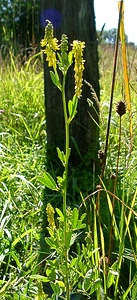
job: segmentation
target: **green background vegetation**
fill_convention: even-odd
[[[47,299],[42,288],[41,265],[39,261],[40,249],[40,238],[42,223],[42,202],[44,198],[45,187],[38,182],[35,177],[44,173],[46,162],[46,129],[43,82],[43,66],[42,57],[29,59],[22,65],[22,58],[18,51],[21,43],[11,43],[12,38],[19,27],[20,15],[16,15],[18,2],[3,1],[1,20],[2,24],[1,40],[0,95],[1,99],[0,104],[0,299],[22,299]],[[137,90],[136,84],[137,80],[137,54],[135,45],[129,45],[127,49],[132,108],[133,132],[133,148],[130,154],[130,149],[129,118],[128,111],[122,118],[121,149],[120,153],[119,172],[116,189],[116,195],[130,207],[137,211],[136,190],[137,168],[136,114],[137,108],[136,102]],[[116,199],[116,206],[115,217],[123,236],[127,229],[128,233],[124,242],[124,248],[121,256],[122,262],[118,299],[136,299],[137,295],[136,273],[137,235],[136,215],[131,213],[130,227],[126,223],[130,209],[124,210],[122,204]],[[99,61],[101,94],[100,109],[100,149],[104,148],[108,116],[113,67],[114,47],[113,42],[107,43],[103,40],[99,44]],[[104,183],[107,190],[113,192],[113,182],[112,175],[116,171],[119,137],[119,117],[116,111],[116,103],[124,98],[123,72],[121,54],[119,49],[115,89],[107,160]],[[107,252],[109,233],[110,216],[106,194],[101,194],[101,219],[106,243],[105,247]],[[84,264],[91,268],[89,261],[93,252],[91,240],[87,238],[81,257],[81,268],[83,268],[84,286],[88,293],[89,284],[85,275],[88,269],[84,269]],[[83,206],[83,210],[90,213],[86,228],[87,232],[92,230],[94,214],[90,202],[86,201]],[[121,250],[116,240],[115,247],[112,252],[112,262],[116,262]],[[32,10],[25,0],[20,8],[20,12],[26,11],[32,15]],[[27,49],[28,45],[33,39],[24,35],[23,49]],[[110,294],[107,299],[113,299],[113,293],[115,281],[111,275],[111,281],[114,281],[111,287]],[[12,14],[13,18],[9,17],[11,24],[6,22],[7,11]],[[48,247],[45,247],[45,255],[51,254]],[[33,44],[31,55],[36,52],[35,45]],[[112,275],[117,276],[113,264]],[[77,201],[73,198],[73,206],[77,206]],[[56,208],[56,196],[53,202]],[[7,8],[5,16],[3,7]],[[83,179],[83,186],[87,183]],[[95,299],[94,293],[91,299]],[[76,244],[80,245],[79,239]],[[85,197],[89,195],[81,195]]]
[[[42,223],[41,209],[44,189],[36,180],[36,175],[42,175],[45,169],[46,155],[45,157],[46,143],[45,118],[43,83],[43,68],[42,61],[35,59],[35,63],[28,63],[24,66],[21,66],[17,59],[11,54],[9,54],[8,63],[1,60],[0,81],[1,98],[0,111],[0,158],[1,162],[0,179],[0,209],[1,213],[0,220],[0,236],[1,248],[0,259],[1,287],[0,294],[3,299],[26,299],[28,294],[31,300],[37,295],[41,286],[39,282],[31,279],[31,275],[35,274],[38,269],[38,262],[40,247],[40,235]],[[136,166],[137,162],[136,127],[136,79],[137,75],[136,68],[137,59],[136,54],[136,50],[130,47],[128,50],[132,106],[133,118],[133,149],[127,169],[127,159],[129,152],[129,120],[128,113],[122,117],[122,148],[120,158],[119,179],[117,185],[117,195],[121,198],[123,192],[126,196],[127,205],[130,205],[136,189],[136,183],[137,173]],[[108,114],[113,63],[114,47],[109,45],[99,45],[99,57],[101,97],[100,108],[100,145],[102,149],[105,139]],[[119,120],[115,110],[115,105],[119,100],[123,99],[123,74],[121,60],[121,53],[119,53],[115,90],[114,97],[114,104],[112,116],[105,182],[107,189],[111,189],[113,185],[109,176],[115,171],[117,152]],[[132,253],[127,248],[128,266],[132,263]],[[106,218],[106,207],[103,199],[102,217]],[[132,240],[136,236],[133,228],[134,222],[132,226],[133,233]],[[135,200],[134,210],[136,210],[137,204]],[[122,210],[120,204],[118,209]],[[75,204],[75,198],[73,204]]]

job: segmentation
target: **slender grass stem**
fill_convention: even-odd
[[[119,251],[118,266],[118,277],[117,275],[116,280],[114,294],[114,300],[116,300],[118,295],[118,290],[120,289],[118,289],[120,274],[122,261],[123,257],[124,245],[125,241],[124,230],[124,205],[122,205],[121,216],[120,221],[121,219],[120,224],[120,240]]]
[[[100,233],[101,247],[102,252],[103,266],[103,271],[104,287],[104,294],[106,298],[107,296],[107,266],[106,262],[105,247],[105,243],[103,231],[101,224],[101,221],[99,225],[100,229]]]
[[[97,208],[95,203],[95,199],[93,200],[94,202],[93,201],[94,209],[94,232],[93,230],[94,234],[93,232],[94,236],[94,249],[96,249],[95,256],[95,264],[97,268],[95,270],[95,274],[96,278],[99,278],[100,277],[99,266],[100,257],[98,249],[99,248],[98,237],[97,221]],[[97,300],[101,299],[100,298],[100,289],[98,289],[96,290],[96,294]]]
[[[116,74],[117,61],[118,55],[119,40],[120,30],[120,25],[121,21],[122,11],[123,0],[121,0],[119,14],[118,27],[116,41],[114,57],[113,72],[112,81],[111,90],[110,101],[109,112],[108,121],[106,137],[105,147],[104,154],[105,154],[103,162],[101,178],[102,180],[104,176],[104,174],[106,163],[107,154],[108,146],[109,136],[111,120],[112,110],[113,100],[114,90]]]

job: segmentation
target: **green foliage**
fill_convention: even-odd
[[[28,1],[24,0],[20,1],[21,0],[1,0],[0,3],[0,38],[1,52],[4,58],[9,54],[9,48],[13,50],[17,54],[21,48],[22,50],[22,57],[29,52],[33,52],[33,48],[39,43],[40,27],[39,23],[40,13],[40,5],[39,0]]]
[[[45,153],[45,129],[43,95],[40,94],[43,87],[43,73],[39,71],[39,65],[32,66],[20,67],[15,59],[12,55],[9,65],[2,62],[0,72],[0,89],[1,93],[0,114],[0,207],[0,299],[28,299],[28,297],[34,298],[38,291],[38,286],[28,278],[36,272],[39,254],[40,227],[41,219],[41,215],[40,210],[43,191],[38,183],[35,179],[36,174],[44,171]]]
[[[49,247],[50,258],[46,262],[45,266],[46,270],[46,274],[53,292],[53,298],[60,295],[64,299],[70,300],[71,295],[77,293],[95,299],[117,299],[121,296],[123,300],[130,294],[135,281],[137,264],[136,255],[136,244],[131,237],[133,233],[137,235],[133,228],[134,218],[137,214],[134,209],[137,189],[129,200],[125,186],[125,176],[121,173],[122,139],[123,117],[126,113],[126,106],[125,101],[119,101],[116,106],[117,120],[115,141],[116,147],[111,151],[107,158],[107,151],[110,146],[108,142],[111,138],[110,130],[112,120],[109,124],[109,129],[105,138],[107,142],[104,154],[100,151],[100,158],[102,165],[102,172],[100,176],[100,184],[94,192],[86,197],[81,205],[85,207],[86,213],[83,218],[86,218],[86,223],[82,225],[82,219],[79,220],[79,210],[76,208],[73,209],[67,208],[67,196],[68,166],[70,149],[69,148],[69,125],[75,116],[77,111],[78,97],[74,96],[72,100],[67,101],[65,95],[65,86],[68,67],[67,52],[64,60],[61,55],[56,54],[58,47],[57,41],[53,36],[52,28],[49,21],[48,25],[52,33],[52,42],[49,38],[49,31],[45,30],[45,36],[42,44],[49,63],[49,67],[53,66],[54,71],[51,76],[53,83],[59,88],[62,93],[62,99],[64,111],[64,117],[66,133],[66,153],[57,148],[58,156],[64,168],[64,172],[62,177],[58,176],[57,181],[63,197],[63,211],[57,208],[55,209],[58,215],[55,219],[53,213],[54,208],[47,209],[47,217],[49,224],[48,231],[49,235],[45,239]],[[134,257],[128,273],[129,278],[124,285],[122,281],[122,272],[126,267],[125,263],[123,267],[123,260],[127,248],[131,255],[126,256],[127,261],[127,265],[131,263],[131,256]],[[56,189],[56,183],[50,175],[46,173],[45,182],[42,180],[45,186],[53,190]],[[57,72],[58,65],[63,74],[62,85]],[[112,160],[113,177],[109,172],[110,162],[107,160],[111,158]],[[75,251],[71,251],[72,247],[78,243],[79,247],[75,247]],[[110,185],[108,176],[111,176],[113,181]],[[132,155],[130,146],[128,152],[129,157]],[[77,73],[75,73],[75,83],[77,86]],[[76,232],[85,227],[85,232]],[[131,136],[129,133],[129,146],[131,143]],[[112,109],[108,113],[111,118]],[[124,168],[128,171],[128,163]],[[114,85],[110,93],[114,92]],[[77,58],[77,52],[73,56]],[[122,178],[122,182],[120,186],[120,178]],[[113,79],[116,75],[114,70]],[[59,56],[59,63],[56,61]],[[115,53],[115,62],[117,57]],[[83,237],[81,241],[81,234]],[[50,46],[50,52],[48,46]]]
[[[56,218],[57,225],[53,227],[48,227],[50,237],[46,237],[46,242],[49,246],[52,251],[53,251],[52,258],[46,260],[46,264],[45,268],[47,281],[49,281],[53,290],[54,296],[63,295],[65,291],[65,278],[66,274],[65,267],[65,252],[64,250],[67,246],[68,258],[68,266],[67,270],[69,279],[69,284],[70,294],[75,294],[78,288],[80,294],[85,295],[91,295],[98,289],[103,290],[102,283],[101,272],[99,276],[94,263],[95,256],[99,249],[93,250],[93,244],[90,238],[86,235],[81,247],[78,241],[79,241],[79,237],[83,234],[81,230],[85,228],[86,224],[82,222],[85,220],[86,214],[79,216],[79,212],[77,208],[72,209],[68,208],[66,213],[67,225],[66,231],[67,233],[67,237],[64,241],[64,223],[65,221],[64,216],[60,210],[56,207],[56,211],[58,215]],[[77,242],[79,246],[79,251],[74,253],[70,250],[75,243],[76,248]],[[49,220],[49,214],[48,217]]]
[[[42,176],[38,176],[37,179],[37,180],[43,184],[44,186],[49,188],[50,189],[54,190],[58,190],[57,186],[55,181],[52,177],[48,172],[45,172],[43,176],[42,178]]]
[[[98,33],[99,43],[113,45],[115,45],[117,33],[117,29],[115,28],[111,28],[113,29],[106,30],[103,28],[102,32],[97,31],[99,32]],[[128,37],[126,34],[125,39],[126,37],[126,42],[128,42]]]
[[[2,60],[0,72],[1,105],[0,110],[0,158],[1,162],[0,169],[0,298],[4,300],[17,299],[33,299],[37,300],[54,299],[58,296],[63,298],[66,292],[66,278],[65,253],[67,253],[67,266],[70,294],[85,299],[136,299],[137,295],[136,273],[137,265],[137,227],[136,223],[137,213],[137,198],[136,183],[137,173],[136,169],[137,159],[137,148],[136,139],[133,140],[133,150],[130,154],[129,125],[128,111],[121,119],[121,131],[119,127],[120,122],[119,117],[116,113],[114,104],[112,111],[111,125],[105,173],[101,188],[97,186],[92,194],[84,198],[81,187],[81,205],[77,206],[72,203],[72,207],[66,207],[66,216],[61,208],[56,207],[56,196],[58,191],[62,194],[66,177],[65,173],[55,179],[49,173],[45,172],[45,141],[46,137],[45,126],[45,116],[43,94],[43,74],[39,65],[29,63],[22,68],[12,54],[9,58],[10,62],[7,66]],[[100,62],[100,77],[101,91],[100,116],[100,145],[103,149],[106,134],[112,71],[111,67],[113,52],[112,47],[99,48]],[[52,204],[55,210],[54,217],[47,229],[45,253],[44,270],[38,260],[40,248],[39,244],[42,220],[41,210],[43,195],[43,185],[56,191],[55,198],[49,194],[49,202],[52,197]],[[130,72],[131,91],[133,118],[133,136],[136,136],[136,114],[136,72],[134,67]],[[123,84],[120,58],[118,62],[114,99],[115,104],[123,97]],[[76,98],[68,101],[68,123],[72,120],[76,112]],[[57,148],[59,160],[64,168],[66,164],[66,153]],[[119,148],[119,132],[121,132],[121,144],[117,179],[115,188],[115,177],[117,169],[117,160]],[[129,52],[130,60],[136,64],[136,55],[130,47]],[[43,285],[50,286],[53,293],[52,297],[48,295],[48,288],[44,294]],[[66,239],[64,235],[64,224],[66,224]],[[61,84],[61,80],[55,76],[56,81]],[[87,184],[83,175],[83,186]],[[46,223],[48,218],[44,212]],[[70,148],[68,152],[69,158]]]

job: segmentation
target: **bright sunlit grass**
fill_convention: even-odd
[[[6,294],[4,299],[16,299],[21,294],[27,294],[27,287],[24,281],[28,281],[27,276],[32,272],[38,258],[39,241],[40,239],[39,233],[41,218],[40,210],[43,193],[41,188],[35,181],[35,176],[43,171],[45,162],[45,116],[43,86],[43,71],[41,66],[38,71],[36,67],[20,66],[12,60],[9,64],[3,63],[0,72],[0,92],[1,96],[0,107],[0,200],[0,237],[1,241],[0,252],[0,275],[1,281],[0,297],[4,294]],[[20,270],[22,270],[22,278],[17,289],[17,282],[20,277]],[[6,283],[8,280],[11,284],[10,290]]]

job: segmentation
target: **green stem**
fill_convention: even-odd
[[[122,127],[121,120],[121,115],[120,117],[119,133],[118,150],[117,160],[116,169],[116,176],[114,180],[114,186],[113,193],[115,196],[116,192],[116,188],[118,176],[119,166],[120,157],[121,145],[121,136],[122,132],[121,131]],[[113,218],[112,216],[110,231],[109,249],[108,254],[108,258],[111,263],[111,255],[113,247],[113,243],[114,241],[113,242],[114,237],[113,239],[114,233],[114,227],[113,229],[114,225]],[[114,215],[115,202],[115,198],[113,196],[112,201],[112,215]]]
[[[104,174],[106,163],[107,155],[108,145],[110,129],[111,122],[111,118],[113,102],[114,89],[115,85],[116,71],[117,64],[118,52],[119,43],[120,27],[121,18],[122,14],[122,10],[123,0],[121,0],[120,5],[119,16],[118,25],[116,41],[114,57],[113,73],[112,80],[111,90],[110,101],[109,113],[108,118],[107,131],[106,135],[105,150],[104,149],[105,155],[102,168],[101,178],[103,181]]]
[[[121,216],[120,221],[121,219],[120,224],[120,239],[119,243],[120,243],[119,247],[119,251],[118,266],[118,277],[117,275],[115,285],[114,296],[114,300],[117,300],[118,290],[119,281],[121,269],[122,261],[123,257],[124,245],[125,241],[124,230],[124,205],[122,205]]]
[[[94,238],[94,249],[96,249],[95,254],[95,264],[97,267],[97,269],[95,269],[95,276],[97,280],[100,277],[99,266],[100,257],[98,249],[99,248],[98,237],[97,221],[97,208],[95,203],[95,199],[93,203],[94,207],[94,232],[93,230]],[[96,292],[96,299],[99,300],[100,298],[100,289],[97,289]]]
[[[68,121],[67,108],[66,104],[65,89],[65,79],[66,77],[65,74],[63,78],[62,93],[63,109],[64,113],[65,129],[65,139],[66,143],[65,148],[65,155],[66,159],[65,168],[65,182],[63,194],[63,211],[65,218],[66,216],[66,207],[67,191],[67,185],[68,169],[69,152],[69,126]]]
[[[62,92],[63,109],[64,113],[65,129],[65,138],[66,142],[65,155],[66,159],[65,168],[64,173],[65,171],[65,181],[63,193],[63,205],[64,223],[64,238],[65,250],[65,276],[66,294],[66,299],[68,300],[70,299],[69,286],[68,267],[68,258],[67,239],[67,217],[66,212],[67,194],[67,185],[68,169],[69,151],[69,127],[68,118],[66,101],[65,92],[65,82],[66,76],[64,75],[63,77]]]
[[[117,181],[118,174],[119,164],[120,157],[121,143],[121,139],[122,129],[121,131],[122,127],[121,124],[122,126],[121,121],[121,115],[120,117],[120,121],[119,130],[119,134],[118,149],[117,163],[116,170],[116,180],[115,181]],[[116,189],[116,182],[115,183],[115,191]]]

